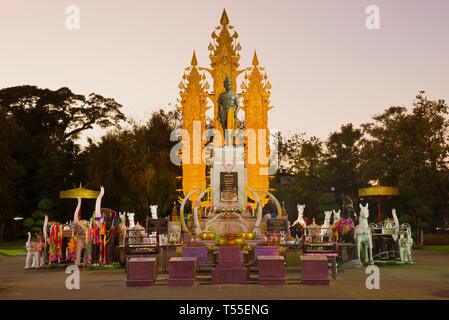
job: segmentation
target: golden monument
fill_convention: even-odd
[[[182,185],[180,203],[187,197],[193,204],[201,197],[207,192],[207,200],[199,203],[199,208],[211,205],[211,191],[209,178],[206,174],[206,164],[195,155],[204,155],[206,142],[201,139],[206,130],[206,111],[213,106],[214,114],[211,124],[214,129],[219,130],[224,138],[223,126],[220,122],[220,104],[219,99],[220,93],[228,92],[224,85],[225,81],[229,81],[238,89],[238,82],[242,91],[237,94],[242,102],[241,108],[245,114],[245,130],[253,129],[259,140],[255,154],[256,159],[248,163],[248,137],[244,138],[245,152],[246,182],[246,189],[250,188],[256,192],[262,207],[270,200],[269,193],[268,157],[269,151],[268,142],[269,137],[267,112],[273,107],[269,106],[269,100],[271,85],[263,68],[259,66],[258,58],[255,51],[251,66],[245,69],[239,69],[240,51],[241,47],[237,40],[238,34],[230,23],[226,12],[224,9],[219,24],[212,33],[212,40],[208,46],[210,62],[210,68],[199,67],[196,56],[194,51],[190,66],[186,68],[179,86],[181,99],[180,104],[177,108],[182,111],[182,125],[190,137],[189,148],[183,148],[181,152],[182,164]],[[239,127],[240,123],[236,117],[238,106],[234,109],[228,108],[226,127],[233,130]],[[244,201],[255,209],[258,203],[257,198],[253,193],[245,189],[245,196],[249,198],[251,202]],[[206,79],[206,71],[213,80],[213,89],[209,92],[209,85]],[[259,151],[260,147],[265,147],[266,152]],[[239,82],[238,77],[243,73],[243,78]],[[200,143],[195,143],[195,139],[199,139]]]

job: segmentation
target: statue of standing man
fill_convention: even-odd
[[[236,126],[237,120],[237,115],[240,106],[240,102],[238,96],[235,92],[231,92],[232,84],[231,80],[228,75],[224,81],[224,86],[226,91],[220,94],[218,98],[218,120],[222,126],[224,135],[225,135],[226,145],[232,145],[231,139],[232,133]]]

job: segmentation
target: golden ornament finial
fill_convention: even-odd
[[[194,50],[191,62],[191,66],[197,66],[198,62],[197,64],[197,60],[196,55]]]
[[[255,49],[254,54],[253,60],[252,62],[253,66],[258,66],[259,64],[259,62],[257,56],[256,51]]]
[[[229,20],[226,12],[224,8],[220,21],[221,25],[227,25],[229,24]]]

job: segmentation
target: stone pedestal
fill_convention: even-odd
[[[257,264],[258,257],[263,256],[279,256],[279,247],[277,246],[255,246],[254,249],[254,264]]]
[[[211,264],[208,260],[208,252],[207,247],[198,247],[194,246],[190,247],[186,246],[182,248],[182,257],[185,258],[196,258],[197,260],[197,265],[200,266],[210,266]]]
[[[128,262],[127,277],[127,286],[149,286],[154,285],[155,281],[157,277],[157,269],[156,258],[130,258]]]
[[[213,148],[213,164],[211,169],[211,173],[212,201],[213,206],[220,207],[243,208],[245,203],[245,195],[246,173],[244,155],[244,147],[226,146]],[[235,174],[236,184],[236,197],[231,200],[229,199],[224,200],[222,192],[226,191],[222,189],[226,183],[223,180],[222,172],[224,174]]]
[[[259,284],[264,285],[285,285],[285,274],[284,261],[284,257],[280,256],[258,256],[259,280]]]
[[[171,257],[169,263],[169,276],[168,285],[181,286],[187,286],[194,285],[196,276],[196,268],[197,258],[191,257]]]
[[[329,285],[328,270],[328,258],[324,256],[301,256],[302,270],[302,279],[305,285]]]
[[[244,284],[248,283],[249,277],[249,270],[242,265],[240,247],[236,246],[224,246],[219,248],[219,263],[217,267],[212,270],[212,284]]]
[[[156,260],[156,270],[159,270],[159,262],[157,258],[158,258],[158,254],[128,254],[126,255],[125,256],[125,271],[129,270],[128,269],[128,264],[131,258],[155,258]]]

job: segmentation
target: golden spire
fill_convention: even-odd
[[[191,62],[191,66],[197,66],[198,62],[197,64],[197,60],[196,55],[194,50],[193,53],[193,54]]]
[[[252,63],[253,66],[258,66],[259,64],[258,58],[257,57],[256,50],[254,50],[254,55]]]
[[[224,8],[220,21],[221,25],[227,25],[229,24],[229,20],[226,12]]]

